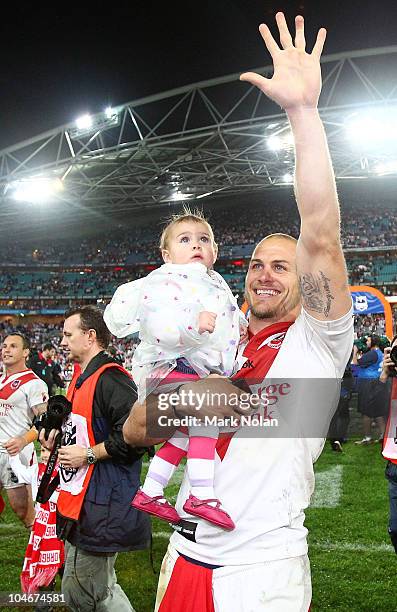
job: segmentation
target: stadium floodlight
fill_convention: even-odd
[[[286,183],[293,183],[293,175],[290,173],[285,173],[282,178],[282,182]]]
[[[275,135],[272,136],[267,139],[267,145],[270,150],[274,151],[278,151],[282,149],[282,142],[279,136]]]
[[[294,138],[292,133],[289,129],[272,135],[267,138],[267,145],[270,150],[275,151],[283,150],[287,150],[293,147],[294,143]]]
[[[63,189],[63,184],[61,180],[57,178],[53,179],[40,177],[34,177],[15,181],[7,185],[4,193],[10,195],[8,196],[17,201],[23,202],[40,203],[44,203],[54,198],[55,195]]]
[[[120,115],[118,110],[109,106],[102,112],[92,115],[87,113],[78,118],[68,130],[69,136],[72,138],[78,138],[96,133],[119,125],[120,121]]]
[[[178,190],[173,194],[172,193],[171,199],[174,201],[182,201],[194,197],[194,194],[191,194],[183,193]]]
[[[390,145],[395,146],[397,135],[397,108],[386,107],[384,108],[374,108],[355,113],[347,118],[345,125],[346,136],[353,146],[358,146],[362,148],[371,149],[381,146]]]
[[[105,116],[109,119],[111,119],[114,115],[116,112],[111,106],[107,106],[105,110]]]
[[[92,126],[93,120],[91,115],[87,113],[81,116],[75,121],[76,127],[80,130],[89,130]]]

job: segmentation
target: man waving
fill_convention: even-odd
[[[262,396],[267,416],[278,419],[281,429],[278,435],[256,432],[252,438],[244,427],[218,443],[215,470],[216,493],[230,510],[237,528],[229,532],[186,514],[182,508],[189,486],[186,475],[176,504],[181,521],[171,539],[160,576],[156,610],[160,612],[221,612],[257,610],[276,612],[307,612],[311,599],[311,584],[304,511],[309,504],[314,485],[313,463],[322,450],[326,428],[338,397],[337,380],[342,377],[353,343],[352,307],[340,237],[339,207],[326,138],[317,107],[321,86],[320,58],[326,35],[325,29],[320,29],[312,53],[306,53],[303,16],[296,17],[296,34],[293,42],[283,14],[278,12],[276,18],[280,39],[279,46],[266,25],[260,25],[260,31],[274,64],[274,75],[270,80],[254,73],[245,73],[240,78],[258,87],[286,111],[294,138],[296,156],[295,191],[301,222],[299,241],[285,234],[273,234],[264,238],[255,248],[246,278],[246,299],[250,308],[249,340],[238,356],[242,368],[234,378],[244,378],[252,392]],[[143,442],[158,415],[155,398],[148,398],[146,406],[135,405],[124,427],[125,439],[130,443]],[[223,379],[207,379],[181,386],[178,392],[223,392],[236,395],[236,388]],[[220,407],[206,406],[201,414],[233,415],[230,405]],[[192,406],[178,405],[161,414],[198,414]]]

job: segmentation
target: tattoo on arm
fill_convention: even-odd
[[[321,271],[317,274],[310,273],[301,275],[299,278],[300,289],[304,306],[309,310],[322,314],[326,317],[328,317],[330,312],[332,301],[334,297],[331,292],[330,285],[330,279]]]

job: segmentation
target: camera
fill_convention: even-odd
[[[46,412],[36,419],[35,419],[34,424],[39,434],[43,428],[45,432],[44,436],[47,441],[48,437],[52,429],[58,430],[60,431],[66,417],[70,414],[72,407],[71,403],[64,395],[54,395],[49,398]]]
[[[72,404],[64,395],[54,395],[49,398],[47,406],[47,411],[39,417],[33,422],[39,434],[44,428],[44,434],[45,440],[48,440],[51,430],[58,430],[51,453],[49,458],[37,492],[36,501],[43,503],[48,501],[58,485],[60,481],[58,473],[51,481],[51,478],[55,468],[58,455],[58,451],[61,444],[62,436],[61,428],[65,420],[72,410]]]

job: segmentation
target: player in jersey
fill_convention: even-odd
[[[37,438],[37,432],[32,426],[33,417],[45,411],[48,394],[47,385],[31,370],[26,367],[26,360],[29,354],[30,344],[28,338],[19,333],[9,334],[4,340],[1,350],[4,372],[0,379],[0,487],[6,490],[11,507],[28,529],[34,521],[34,510],[30,492],[25,484],[18,483],[18,479],[10,467],[9,456],[20,454],[21,459],[27,465],[37,461],[34,449],[33,441]]]
[[[228,532],[184,514],[180,503],[189,485],[185,476],[176,505],[182,519],[171,538],[160,575],[156,606],[158,612],[247,612],[251,610],[268,610],[272,612],[308,612],[311,600],[311,582],[304,512],[314,488],[313,464],[323,448],[327,427],[338,397],[337,378],[341,379],[353,345],[352,307],[340,237],[340,215],[335,183],[323,126],[317,108],[321,87],[320,58],[326,35],[325,29],[319,30],[312,53],[305,52],[304,17],[295,17],[296,34],[293,41],[282,12],[276,18],[281,44],[277,44],[266,24],[260,26],[260,31],[275,66],[272,79],[246,72],[241,78],[260,89],[286,111],[295,142],[295,193],[301,220],[300,240],[278,234],[268,236],[256,246],[247,273],[245,291],[250,310],[248,342],[239,355],[241,369],[237,376],[246,380],[252,391],[266,400],[261,409],[281,424],[281,434],[254,430],[250,439],[246,428],[240,428],[234,435],[219,441],[215,465],[215,481],[225,505],[232,504],[237,529]],[[160,413],[171,418],[174,411],[181,416],[195,414],[194,395],[225,393],[225,406],[212,407],[208,401],[201,409],[201,416],[220,414],[231,416],[237,412],[227,402],[236,392],[226,379],[207,379],[181,386],[179,393],[193,391],[192,404],[170,405]],[[148,396],[145,406],[135,405],[124,426],[125,440],[136,445],[156,442],[151,435],[159,415],[156,398]],[[308,429],[308,414],[314,418],[312,431]],[[317,397],[324,385],[326,391]]]

